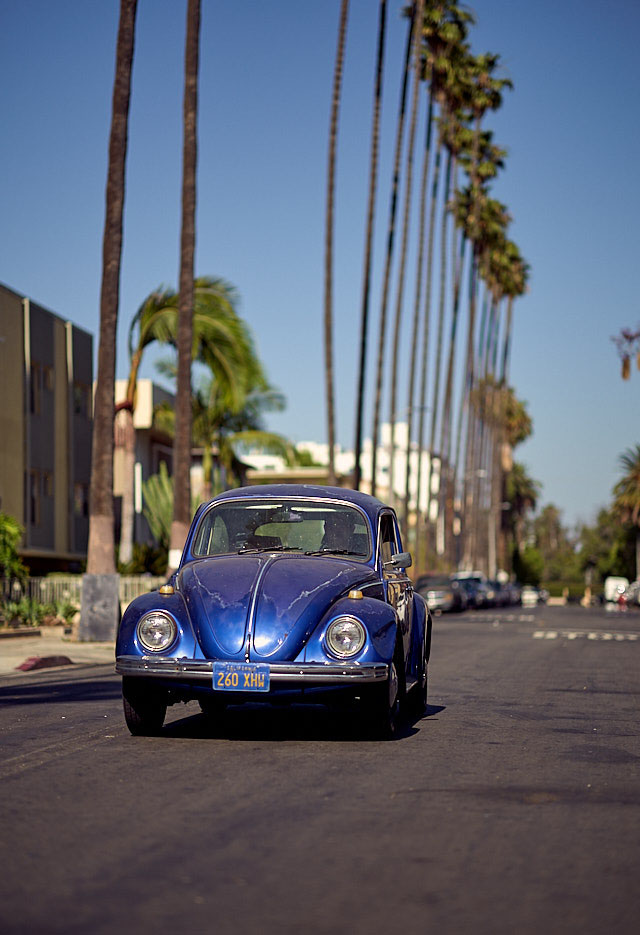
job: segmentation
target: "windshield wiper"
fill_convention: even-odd
[[[265,546],[253,547],[245,546],[237,550],[237,554],[248,553],[275,552],[274,551],[282,552],[297,551],[301,551],[301,547],[294,547],[278,545],[279,546]]]
[[[327,554],[346,555],[363,556],[367,553],[345,549],[336,548],[334,549],[325,547],[317,550],[305,551],[304,555],[316,555]]]

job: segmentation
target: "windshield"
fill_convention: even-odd
[[[366,517],[357,509],[348,505],[334,502],[295,500],[252,500],[223,501],[211,507],[203,516],[196,531],[192,552],[196,556],[266,551],[289,551],[307,554],[342,554],[365,562],[371,555],[370,537]]]

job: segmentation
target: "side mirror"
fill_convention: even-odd
[[[412,566],[412,558],[411,553],[407,552],[393,554],[390,562],[385,563],[385,567],[391,566],[396,569],[404,569]]]

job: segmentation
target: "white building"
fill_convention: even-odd
[[[391,426],[386,423],[381,426],[381,437],[376,460],[376,495],[384,501],[399,503],[404,501],[406,485],[407,450],[407,423],[396,423],[393,469],[391,471]],[[420,485],[419,508],[421,512],[426,512],[430,500],[430,514],[432,521],[436,519],[438,508],[437,496],[440,482],[440,461],[435,457],[430,478],[430,454],[424,449],[421,466],[418,448],[414,443],[411,447],[409,462],[409,509],[416,509],[418,474],[420,470]],[[267,454],[257,450],[243,454],[243,461],[259,472],[272,471],[279,474],[287,469],[281,456]],[[354,450],[345,450],[336,444],[334,454],[335,471],[339,477],[346,479],[353,475],[355,460]],[[315,464],[327,467],[329,460],[329,444],[312,441],[302,441],[296,444],[297,450],[307,452]],[[366,492],[371,492],[372,450],[372,439],[365,439],[360,460],[362,482],[361,489]],[[431,499],[428,495],[429,480],[431,480]],[[389,491],[392,480],[393,492]]]

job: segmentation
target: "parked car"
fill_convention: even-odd
[[[481,572],[457,572],[451,576],[453,580],[457,581],[463,588],[467,596],[469,607],[477,609],[491,607],[494,597],[493,590],[490,588],[486,578]]]
[[[483,601],[483,594],[479,591],[477,583],[472,579],[459,579],[458,584],[466,599],[466,605],[468,609],[476,609],[482,605]]]
[[[620,596],[625,594],[626,590],[629,586],[629,582],[628,578],[620,576],[608,576],[604,582],[604,600],[608,603],[615,603],[619,600]]]
[[[434,574],[421,575],[416,582],[416,591],[423,596],[429,609],[433,612],[460,612],[465,610],[468,602],[466,593],[458,581],[445,574]]]
[[[178,570],[160,590],[135,599],[124,613],[116,643],[116,669],[122,676],[124,716],[132,734],[156,734],[162,727],[168,705],[197,700],[206,716],[220,718],[226,705],[257,701],[356,702],[367,726],[380,736],[393,738],[404,710],[422,714],[426,706],[432,619],[423,597],[415,593],[407,573],[412,558],[403,548],[395,512],[374,497],[344,489],[299,485],[271,485],[228,490],[198,508],[188,534]]]
[[[491,592],[490,597],[492,601],[492,606],[499,607],[506,607],[510,602],[510,594],[506,584],[496,579],[494,580],[489,580],[488,584]]]
[[[538,589],[530,585],[524,585],[521,590],[521,602],[522,606],[535,606],[538,604],[540,597]]]
[[[640,605],[640,580],[636,580],[630,584],[626,590],[626,594],[627,600],[630,605]]]

